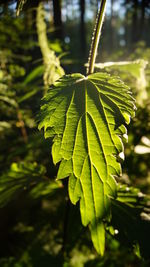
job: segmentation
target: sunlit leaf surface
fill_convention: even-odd
[[[54,163],[61,162],[59,168],[57,178],[61,179],[69,176],[69,195],[73,205],[80,199],[80,207],[82,222],[85,226],[89,224],[91,232],[92,240],[96,249],[100,254],[104,254],[105,234],[103,219],[110,214],[110,199],[116,197],[117,186],[116,185],[115,176],[119,176],[121,171],[120,164],[118,161],[119,155],[122,156],[123,150],[122,137],[127,137],[127,132],[124,124],[130,122],[130,117],[134,116],[134,101],[128,87],[116,77],[112,77],[104,73],[96,73],[86,77],[80,74],[76,74],[64,76],[51,87],[44,98],[39,118],[40,121],[39,128],[44,127],[45,137],[49,137],[53,138],[52,154]]]

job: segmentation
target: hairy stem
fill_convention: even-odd
[[[89,54],[88,64],[87,71],[87,75],[88,75],[94,72],[94,66],[96,58],[98,45],[100,37],[102,26],[104,19],[105,14],[106,0],[101,0],[101,4],[99,8],[98,12],[94,29],[92,40],[91,46]]]

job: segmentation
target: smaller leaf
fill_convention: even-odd
[[[21,162],[19,163],[13,163],[8,171],[4,173],[0,176],[0,207],[3,207],[19,195],[20,192],[22,192],[28,188],[32,187],[33,184],[36,184],[41,181],[46,171],[44,166],[40,165],[37,165],[37,163],[31,163]]]
[[[141,143],[142,141],[143,145],[136,145],[134,149],[135,153],[140,154],[146,154],[150,153],[150,139],[144,136],[141,138]]]
[[[99,63],[95,64],[95,67],[98,69],[103,69],[114,74],[114,73],[120,76],[126,83],[127,80],[129,84],[129,81],[130,83],[129,76],[135,80],[134,85],[134,91],[136,88],[136,100],[139,105],[142,106],[145,99],[146,100],[148,98],[148,94],[146,89],[147,83],[145,70],[148,63],[148,61],[141,59],[136,59],[138,60],[130,61],[110,62],[103,63]]]
[[[127,185],[118,185],[118,196],[116,200],[111,200],[112,206],[112,217],[111,226],[112,224],[116,230],[117,228],[117,233],[116,238],[120,240],[120,242],[124,244],[128,247],[138,247],[140,253],[143,258],[149,259],[149,247],[147,241],[150,237],[150,206],[149,204],[150,198],[142,193],[138,188],[130,187],[125,186]]]

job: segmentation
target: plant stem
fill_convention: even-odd
[[[64,70],[61,68],[59,59],[55,54],[49,47],[47,35],[46,30],[46,24],[44,20],[45,16],[44,8],[42,3],[40,1],[37,10],[36,22],[38,39],[39,46],[41,50],[42,55],[45,69],[44,72],[43,78],[45,87],[45,92],[47,91],[47,87],[55,82],[55,80],[59,78],[60,76],[64,75]]]
[[[62,249],[63,257],[65,258],[67,255],[67,248],[66,250],[67,240],[68,227],[69,223],[69,216],[71,205],[71,203],[68,197],[67,196],[66,205],[65,213],[64,222],[64,227],[63,231],[64,229],[63,236],[63,240]]]
[[[87,71],[87,75],[88,75],[94,72],[94,66],[96,58],[98,45],[100,37],[102,26],[104,19],[105,14],[106,0],[101,0],[101,4],[99,9],[98,12],[94,29],[92,40],[91,46],[89,54],[88,64]]]
[[[19,125],[19,126],[21,129],[22,136],[25,144],[26,143],[28,142],[28,137],[27,132],[24,121],[23,121],[21,112],[20,111],[18,107],[17,110],[17,114]]]

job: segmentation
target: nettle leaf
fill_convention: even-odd
[[[43,106],[41,107],[39,129],[44,128],[45,138],[49,137],[53,138],[52,154],[54,163],[61,162],[58,170],[57,179],[69,177],[69,181],[68,185],[71,202],[75,204],[80,200],[81,219],[84,226],[89,225],[94,246],[99,253],[103,256],[105,243],[105,232],[103,219],[110,214],[110,204],[111,198],[116,198],[117,185],[115,180],[115,176],[119,176],[121,172],[120,164],[118,161],[118,155],[123,155],[123,150],[122,137],[127,137],[127,132],[124,124],[130,122],[130,117],[134,116],[134,101],[128,88],[119,78],[111,76],[105,73],[96,73],[86,77],[80,74],[65,75],[53,85],[48,91],[43,100]]]

